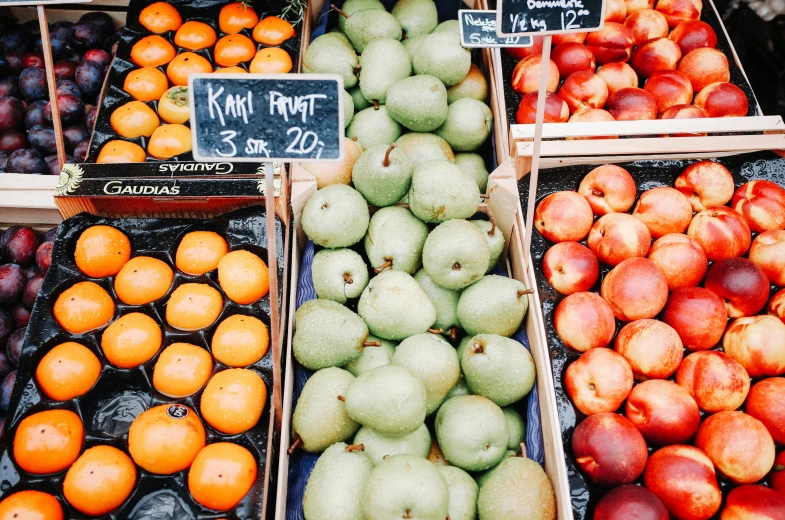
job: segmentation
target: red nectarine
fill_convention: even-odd
[[[606,108],[613,116],[617,120],[649,120],[656,119],[657,113],[657,105],[653,96],[648,92],[639,88],[623,88],[610,95],[606,104]]]
[[[523,59],[518,63],[513,71],[511,81],[513,89],[522,94],[526,94],[532,92],[538,92],[539,88],[539,83],[542,66],[541,56],[537,55],[532,55]],[[549,59],[548,73],[546,87],[546,91],[551,92],[555,92],[559,84],[559,71],[555,63]]]
[[[677,384],[666,380],[652,379],[638,384],[633,389],[628,398],[626,406],[626,416],[641,433],[648,442],[658,446],[687,443],[697,433],[701,418],[699,407],[687,391]]]
[[[694,93],[697,93],[712,83],[729,81],[730,77],[729,67],[727,57],[720,51],[716,49],[708,47],[702,47],[693,50],[684,56],[678,66],[678,70],[686,75],[690,80],[692,84]]]
[[[689,350],[706,350],[715,346],[720,340],[724,332],[727,320],[727,311],[723,302],[716,294],[704,288],[698,287],[686,287],[674,290],[668,298],[662,318],[668,324],[677,331],[685,347]]]
[[[569,108],[562,98],[552,93],[548,92],[546,96],[543,122],[550,123],[566,122],[570,115]],[[534,124],[536,121],[536,111],[538,92],[530,92],[522,97],[516,113],[516,122],[519,124]]]
[[[785,378],[779,377],[774,377],[762,380],[751,387],[746,404],[746,412],[760,421],[765,425],[775,442],[781,445],[785,445]]]
[[[662,13],[668,22],[669,27],[674,28],[680,23],[687,21],[696,20],[700,19],[702,8],[702,0],[657,0],[656,10]]]
[[[774,182],[766,180],[754,180],[741,185],[734,194],[730,205],[745,218],[750,228],[754,232],[785,229],[785,190]]]
[[[635,44],[639,45],[649,40],[668,36],[668,26],[667,21],[661,13],[653,9],[643,9],[628,16],[623,24],[632,31],[635,40]]]
[[[646,191],[640,197],[633,211],[633,215],[643,222],[648,229],[652,238],[658,238],[671,233],[683,233],[687,228],[692,218],[692,210],[689,200],[678,190],[668,187],[658,187]]]
[[[739,363],[720,351],[711,350],[693,353],[684,358],[676,374],[676,382],[690,394],[702,410],[708,413],[735,410],[742,405],[748,394],[750,387],[750,377]]]
[[[779,318],[785,324],[785,289],[781,289],[772,296],[767,307],[767,311],[769,314]]]
[[[748,100],[744,92],[737,86],[731,83],[725,82],[719,82],[710,84],[703,88],[696,96],[694,101],[695,105],[703,108],[710,117],[742,117],[748,115]]]
[[[754,519],[771,520],[785,520],[785,496],[770,488],[760,485],[744,485],[734,489],[728,494],[726,504],[720,516],[720,520],[750,520]]]
[[[603,64],[611,62],[625,62],[629,60],[632,54],[634,42],[634,35],[629,29],[620,23],[606,22],[602,30],[589,33],[585,44],[594,55],[598,63]]]
[[[554,327],[560,339],[564,342],[566,346],[580,352],[584,352],[594,348],[607,347],[613,339],[616,329],[616,325],[611,310],[605,301],[596,294],[591,292],[577,292],[568,296],[561,301],[554,311]]]
[[[656,240],[650,249],[648,258],[654,262],[663,273],[668,283],[669,291],[684,287],[691,287],[699,285],[705,275],[708,268],[708,261],[704,251],[696,241],[684,234],[668,234]]]
[[[655,73],[667,70],[675,70],[682,56],[679,46],[674,42],[666,37],[662,37],[647,41],[637,46],[631,58],[630,63],[639,75],[643,77],[649,77]]]
[[[751,242],[751,231],[744,218],[733,209],[725,207],[718,207],[704,210],[694,216],[687,231],[688,235],[696,240],[704,250],[709,260],[715,261],[744,255],[749,249]]]
[[[583,245],[576,242],[561,242],[548,249],[543,258],[543,274],[554,289],[563,294],[568,295],[578,292],[589,291],[597,281],[599,274],[599,263],[593,252]]]
[[[539,204],[535,212],[535,228],[548,240],[553,242],[572,241],[580,241],[587,235],[593,223],[593,216],[591,208],[585,198],[575,192],[567,191],[561,191],[546,196]]]
[[[566,102],[570,109],[571,114],[590,108],[603,108],[608,98],[608,91],[606,83],[598,76],[592,72],[586,71],[579,71],[571,74],[563,83],[557,94]]]
[[[626,213],[609,213],[599,218],[594,224],[589,233],[587,242],[588,246],[595,254],[600,261],[611,266],[615,266],[627,259],[635,257],[646,257],[651,244],[651,235],[645,224],[640,220]]]
[[[630,258],[620,263],[607,274],[601,284],[601,295],[610,306],[616,318],[622,321],[631,321],[639,319],[652,318],[662,310],[668,298],[668,291],[667,282],[663,274],[651,260],[644,258]]]
[[[668,70],[654,73],[646,82],[644,89],[653,96],[657,104],[658,113],[663,113],[672,106],[681,105],[688,105],[693,100],[693,90],[689,79],[683,74],[675,70]]]
[[[643,472],[648,458],[648,453],[645,440],[637,429],[624,417],[611,413],[599,413],[588,417],[575,428],[571,442],[577,465],[595,484],[607,487],[633,483]]]
[[[727,258],[716,261],[709,269],[703,286],[714,293],[725,302],[726,309],[730,318],[737,318],[754,315],[763,308],[769,298],[769,281],[763,270],[753,262],[745,258]]]
[[[728,203],[733,196],[735,187],[733,178],[727,168],[721,164],[713,161],[704,160],[690,164],[675,180],[674,187],[690,199],[694,211],[698,212],[708,209],[721,207]]]
[[[693,50],[704,47],[716,48],[718,39],[715,32],[709,24],[700,20],[692,20],[679,23],[671,32],[668,37],[677,43],[681,49],[684,56]]]
[[[639,380],[656,379],[665,379],[674,374],[682,361],[683,347],[681,340],[675,330],[665,323],[652,319],[644,319],[630,322],[619,331],[615,341],[614,350],[623,356],[631,366],[635,379]]]
[[[594,213],[601,216],[613,212],[625,212],[631,208],[635,200],[636,194],[636,186],[634,180],[627,170],[616,165],[608,164],[594,168],[582,179],[577,192],[585,197]]]
[[[581,43],[573,42],[567,42],[554,47],[551,58],[557,67],[561,78],[566,78],[575,72],[584,71],[589,72],[593,74],[596,68],[595,57],[588,48]]]
[[[633,376],[631,368],[625,359],[617,353],[607,348],[592,348],[584,353],[567,367],[564,377],[564,385],[567,392],[576,408],[586,415],[615,411],[620,407],[631,391],[633,384]]]
[[[639,81],[637,74],[628,63],[612,62],[603,65],[597,70],[597,74],[607,83],[609,95],[612,95],[619,90],[623,88],[629,88],[638,87]]]
[[[661,500],[644,487],[632,484],[614,488],[603,496],[596,505],[593,520],[629,520],[633,518],[640,520],[670,520],[668,512]]]
[[[749,254],[749,259],[762,269],[771,283],[780,286],[785,286],[785,230],[774,230],[760,233],[753,241]]]
[[[726,354],[740,363],[751,377],[779,376],[785,374],[785,324],[775,316],[767,315],[756,316],[739,318],[730,324],[723,338],[723,347]]]

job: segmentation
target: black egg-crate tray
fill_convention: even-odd
[[[139,15],[142,9],[158,0],[133,0],[129,5],[127,13],[127,24],[120,39],[116,53],[107,77],[105,89],[96,120],[90,148],[86,162],[94,164],[103,145],[109,140],[122,140],[132,142],[147,150],[148,137],[126,138],[118,135],[110,124],[110,118],[115,109],[136,99],[123,90],[125,78],[133,70],[140,68],[130,60],[131,47],[141,39],[152,34],[139,23]],[[184,21],[198,21],[210,25],[215,31],[218,39],[225,35],[218,27],[218,16],[222,7],[233,2],[233,0],[167,0],[167,3],[173,5],[181,15]],[[280,16],[289,2],[284,0],[251,0],[248,5],[253,7],[261,20],[266,16]],[[302,20],[294,25],[296,35],[284,42],[280,47],[287,51],[292,59],[293,66],[291,73],[297,72],[300,59],[299,55],[302,35]],[[159,35],[165,38],[175,47],[177,54],[184,52],[194,52],[209,60],[215,69],[219,67],[213,59],[212,48],[196,51],[180,48],[174,43],[174,31]],[[148,156],[145,162],[194,162],[191,151],[163,161]],[[134,164],[122,165],[134,171],[145,172],[149,170],[138,167]],[[157,113],[157,100],[145,103]],[[252,29],[245,29],[240,33],[252,39]],[[168,63],[157,68],[165,74]],[[237,65],[247,70],[249,63],[242,63]],[[265,48],[265,45],[254,42],[258,49]],[[184,124],[190,127],[190,121]]]
[[[248,448],[257,460],[257,482],[233,511],[215,512],[201,506],[191,498],[187,486],[188,470],[165,476],[154,475],[137,466],[137,485],[128,500],[119,508],[103,518],[118,520],[166,519],[170,520],[227,518],[235,520],[262,519],[263,496],[274,496],[274,469],[266,467],[268,449],[275,450],[276,439],[268,439],[273,390],[272,346],[261,360],[248,367],[262,377],[269,394],[258,425],[240,435],[221,435],[202,419],[199,406],[202,390],[187,398],[175,399],[160,394],[152,387],[152,373],[159,354],[136,369],[119,369],[108,363],[99,345],[101,336],[106,327],[80,335],[70,334],[60,327],[51,314],[52,307],[59,294],[76,283],[90,280],[102,286],[116,302],[115,318],[133,312],[141,312],[154,318],[163,329],[163,348],[175,342],[192,343],[208,350],[213,332],[224,319],[235,314],[253,315],[270,327],[270,306],[268,296],[251,305],[239,305],[228,299],[218,285],[216,270],[201,276],[185,275],[174,267],[175,250],[186,232],[201,230],[214,231],[226,238],[231,250],[245,249],[255,253],[267,263],[267,228],[264,208],[257,206],[236,211],[210,220],[190,219],[111,219],[81,214],[64,221],[58,228],[52,256],[53,261],[36,300],[21,356],[3,439],[0,443],[0,497],[25,489],[35,489],[53,494],[61,500],[67,518],[78,520],[90,518],[68,505],[62,493],[62,483],[67,470],[53,475],[39,476],[26,473],[13,463],[13,438],[20,420],[34,413],[51,409],[69,409],[81,417],[85,431],[84,449],[99,445],[111,445],[127,453],[127,433],[134,418],[151,406],[180,402],[195,411],[204,425],[208,443],[227,441]],[[133,306],[120,303],[113,288],[113,277],[91,279],[80,272],[74,261],[75,244],[80,234],[88,227],[101,224],[117,227],[128,236],[132,245],[132,256],[151,256],[166,262],[175,272],[173,284],[166,296],[151,304]],[[53,347],[65,341],[75,341],[89,348],[101,361],[103,367],[97,383],[87,394],[69,401],[58,402],[48,399],[39,389],[35,379],[35,370],[42,357]],[[165,306],[173,289],[188,282],[205,283],[220,291],[225,301],[220,317],[208,328],[191,332],[177,330],[165,324]],[[276,219],[276,243],[280,302],[284,272],[283,225]],[[214,360],[214,374],[228,367]]]
[[[730,82],[739,87],[745,94],[748,100],[748,116],[757,116],[759,107],[751,85],[737,62],[730,42],[727,38],[722,23],[715,10],[712,0],[704,0],[700,19],[710,25],[715,32],[718,40],[717,49],[723,52],[728,60],[730,75]],[[516,113],[522,95],[512,88],[512,76],[514,69],[518,62],[502,50],[501,55],[501,64],[504,87],[504,94],[509,124],[516,124]],[[642,88],[645,82],[644,78],[639,77],[640,82],[639,86]]]
[[[533,228],[530,251],[543,313],[545,331],[547,335],[564,449],[574,512],[576,520],[590,520],[597,501],[607,490],[589,483],[575,466],[571,445],[572,434],[574,427],[586,417],[575,408],[564,389],[563,378],[568,365],[579,357],[580,353],[567,348],[556,333],[553,323],[554,311],[563,298],[549,283],[543,272],[543,256],[553,244],[545,239],[537,230]],[[785,187],[785,159],[767,151],[750,153],[712,159],[728,168],[732,175],[736,188],[748,181],[762,179],[769,180]],[[687,166],[698,160],[643,160],[617,164],[627,170],[635,180],[638,196],[645,191],[660,186],[672,187],[675,180]],[[543,170],[538,180],[537,205],[548,195],[560,191],[577,191],[582,178],[599,165],[576,165]],[[528,177],[524,177],[518,184],[523,208],[528,207]],[[600,275],[596,284],[590,291],[598,293],[603,278],[612,268],[600,262]],[[718,481],[725,496],[733,484],[718,474]],[[617,331],[625,324],[617,321]],[[649,445],[650,454],[654,451]],[[685,356],[691,352],[685,351]]]

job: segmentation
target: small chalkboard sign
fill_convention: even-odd
[[[460,31],[462,46],[466,48],[511,47],[532,47],[532,38],[528,36],[522,36],[498,37],[497,32],[497,11],[485,10],[459,10]]]
[[[498,29],[498,36],[503,37],[525,34],[549,34],[596,31],[602,29],[604,23],[606,0],[500,0],[497,13]]]
[[[340,76],[311,74],[292,75],[232,74],[221,75],[207,74],[196,74],[189,77],[193,156],[197,161],[294,162],[342,160],[343,151],[343,82]]]

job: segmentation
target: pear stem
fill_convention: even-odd
[[[434,334],[441,334],[445,331],[443,329],[439,328],[431,328],[427,329],[427,332]]]
[[[365,448],[363,444],[356,445],[352,444],[353,445],[348,445],[345,449],[346,452],[364,451]]]
[[[373,100],[373,104],[374,110],[379,110],[379,104],[378,100]]]
[[[288,448],[287,453],[291,456],[302,443],[302,439],[298,434],[290,447]]]
[[[396,147],[395,143],[392,143],[388,148],[385,154],[383,162],[383,167],[386,167],[385,168],[390,166],[390,155],[392,151]]]
[[[496,223],[495,218],[492,212],[489,211],[488,215],[491,222],[492,226],[489,232],[488,233],[489,236],[493,236],[495,235],[496,227],[497,227]]]
[[[392,261],[390,260],[386,260],[382,265],[377,268],[374,269],[374,273],[378,274],[385,269],[392,266]]]
[[[381,341],[367,341],[363,343],[363,347],[380,347],[382,346]]]
[[[348,20],[349,16],[345,12],[338,8],[335,4],[331,4],[331,9],[335,11],[345,18],[347,18]]]
[[[341,395],[338,395],[337,398],[339,401],[344,402],[345,402],[345,397]]]
[[[522,442],[520,443],[521,451],[520,457],[525,458],[527,458],[527,451],[525,442]]]
[[[347,273],[345,273],[344,276],[344,281],[349,284],[352,284],[353,282],[352,276]]]
[[[484,352],[484,348],[482,345],[478,343],[474,343],[471,347],[471,351],[476,354],[479,354]]]
[[[517,293],[518,298],[528,294],[533,294],[533,289],[527,289],[519,291]]]
[[[482,200],[487,200],[489,199],[489,195],[487,194],[481,194],[480,197]]]
[[[357,142],[358,138],[359,137],[355,136],[351,138],[352,141]]]
[[[450,331],[450,337],[451,341],[455,342],[457,339],[457,327],[452,327]]]

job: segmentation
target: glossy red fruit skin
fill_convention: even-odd
[[[727,323],[727,311],[721,299],[714,293],[704,288],[698,287],[684,287],[671,292],[666,303],[662,319],[677,331],[685,347],[689,350],[706,350],[715,346],[721,339]],[[696,322],[701,324],[699,327]]]
[[[775,464],[768,478],[768,482],[771,488],[785,495],[785,451],[781,451],[775,459]]]
[[[668,512],[661,500],[643,486],[631,484],[621,486],[613,489],[604,495],[596,505],[593,520],[669,520]]]
[[[736,318],[755,315],[765,306],[769,296],[769,281],[762,269],[753,262],[745,258],[727,258],[714,262],[708,270],[704,283],[704,287],[723,299],[730,318]]]
[[[756,518],[771,520],[785,520],[785,496],[770,488],[760,485],[743,485],[731,490],[727,497],[725,507],[721,513],[720,520],[746,520]]]

